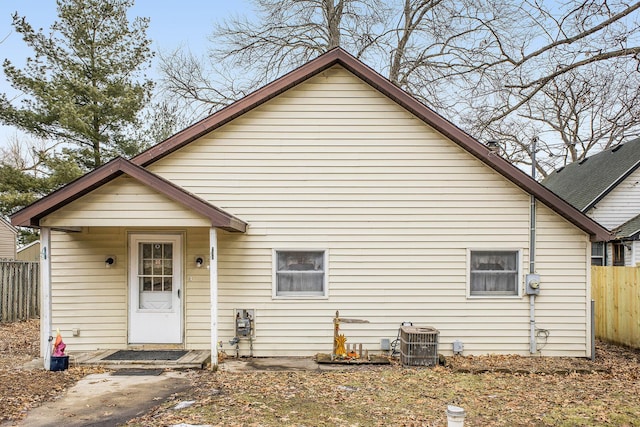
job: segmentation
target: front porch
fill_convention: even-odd
[[[115,350],[111,349],[87,353],[70,354],[70,365],[99,366],[109,369],[117,370],[125,369],[205,369],[211,362],[211,350]]]

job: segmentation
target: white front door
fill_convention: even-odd
[[[182,265],[182,236],[178,234],[131,234],[129,240],[130,256],[129,267],[129,331],[128,342],[133,344],[140,343],[182,343],[182,313],[181,309]]]

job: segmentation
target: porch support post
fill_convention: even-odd
[[[40,321],[40,350],[41,355],[44,359],[44,369],[50,370],[50,357],[49,340],[52,335],[51,298],[51,231],[49,227],[42,227],[40,230],[41,251],[40,256],[40,284],[41,288]]]
[[[218,248],[217,235],[217,229],[212,227],[209,234],[210,242],[209,264],[210,280],[210,296],[211,334],[211,370],[217,370],[218,366],[218,273],[217,262],[218,256],[217,252]]]

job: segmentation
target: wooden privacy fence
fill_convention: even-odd
[[[10,322],[32,318],[39,316],[40,309],[39,292],[40,294],[39,262],[34,262],[12,261],[0,260],[0,322]]]
[[[593,266],[592,271],[592,298],[595,302],[595,327],[596,337],[611,342],[636,348],[640,348],[640,268],[634,267],[601,267]]]

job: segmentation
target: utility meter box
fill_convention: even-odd
[[[255,309],[235,309],[235,333],[236,337],[241,338],[248,338],[254,336],[254,321]]]
[[[540,291],[540,275],[538,274],[527,274],[526,277],[526,294],[529,295],[539,295]]]

